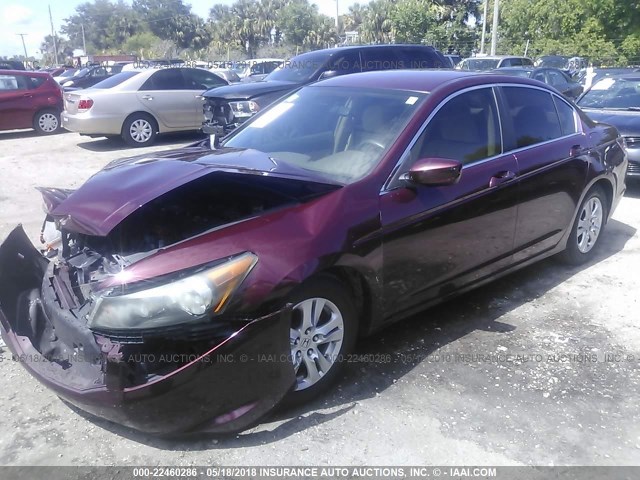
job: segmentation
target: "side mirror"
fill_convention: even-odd
[[[339,72],[335,70],[329,70],[322,72],[319,77],[319,80],[328,79],[328,78],[332,78],[339,75]]]
[[[400,178],[413,184],[428,186],[444,186],[454,184],[459,180],[461,174],[462,164],[457,160],[441,158],[426,158],[417,160],[409,170]]]

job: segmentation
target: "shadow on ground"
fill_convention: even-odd
[[[119,151],[130,151],[133,156],[140,152],[140,149],[127,145],[122,139],[118,138],[109,139],[103,137],[84,142],[78,144],[78,146],[84,149],[96,152]],[[195,142],[204,139],[205,135],[200,132],[177,132],[158,135],[153,146],[171,145],[184,142],[189,143]]]
[[[221,448],[241,448],[275,442],[316,425],[322,424],[348,413],[358,402],[380,394],[414,369],[426,356],[459,339],[479,330],[498,337],[517,328],[497,320],[507,313],[538,298],[579,272],[603,261],[621,251],[628,240],[636,234],[637,229],[612,219],[594,260],[577,268],[559,263],[552,257],[439,306],[432,308],[394,325],[369,338],[361,339],[356,350],[356,355],[396,359],[390,362],[372,361],[347,364],[342,379],[332,390],[308,404],[294,409],[277,411],[266,420],[278,422],[274,429],[262,431],[260,427],[240,434],[223,437],[201,436],[185,439],[162,439],[143,434],[87,415],[75,409],[81,415],[105,429],[135,441],[165,450],[203,450]],[[488,340],[493,344],[499,344],[500,340]],[[331,410],[328,414],[317,410]]]
[[[26,139],[38,137],[42,137],[59,135],[64,134],[69,132],[63,129],[51,135],[41,135],[34,130],[30,129],[28,130],[20,130],[0,132],[0,141],[4,140],[21,139]]]

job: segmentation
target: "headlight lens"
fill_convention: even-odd
[[[98,297],[95,308],[89,317],[88,323],[91,328],[122,329],[147,329],[189,322],[196,322],[213,315],[221,313],[235,290],[242,282],[257,262],[257,256],[251,253],[244,253],[224,263],[193,275],[170,283],[125,295],[106,295]]]
[[[256,102],[252,101],[240,101],[238,102],[230,102],[229,104],[232,111],[235,117],[243,118],[244,117],[250,117],[254,115],[259,111],[260,107]]]

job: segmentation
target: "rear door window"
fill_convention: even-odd
[[[435,52],[425,48],[416,48],[394,47],[400,60],[401,60],[403,65],[402,68],[415,69],[434,68],[453,67],[453,62],[450,58],[451,65],[443,65],[442,61]]]
[[[392,48],[366,48],[362,50],[363,71],[371,71],[404,68],[402,60],[397,53],[396,49]]]
[[[182,73],[179,69],[160,69],[153,74],[142,86],[139,90],[181,90],[185,89],[185,82]]]
[[[6,75],[0,74],[0,91],[9,91],[22,89],[18,81],[18,77],[13,75]]]
[[[204,70],[186,69],[182,71],[186,82],[186,88],[192,90],[200,90],[198,91],[207,90],[216,87],[228,84],[218,76],[211,72]]]
[[[514,141],[510,148],[521,148],[555,139],[563,136],[558,115],[551,94],[542,90],[532,88],[531,87],[501,87],[507,106],[507,120],[510,120],[514,134]]]

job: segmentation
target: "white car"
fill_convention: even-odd
[[[139,71],[126,71],[115,75],[88,89],[70,92],[64,95],[64,110],[61,115],[63,127],[68,130],[93,137],[104,136],[108,138],[121,137],[130,146],[138,147],[151,145],[159,133],[193,130],[199,130],[202,124],[203,114],[203,104],[202,93],[212,88],[227,85],[227,81],[207,70],[195,68],[162,68]]]

